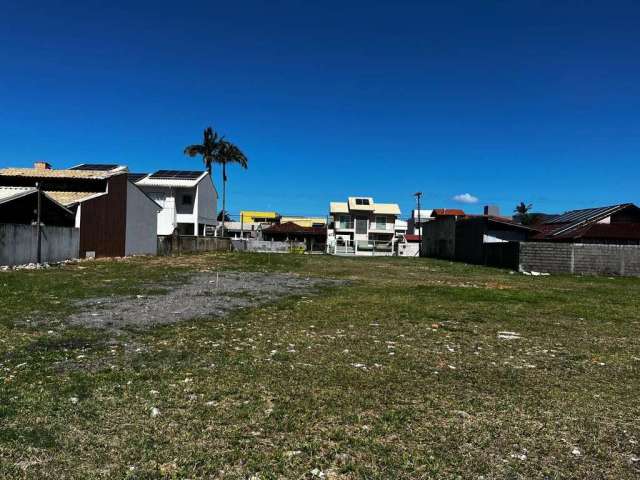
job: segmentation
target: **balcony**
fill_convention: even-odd
[[[394,233],[394,224],[392,223],[384,222],[386,223],[381,223],[371,222],[369,226],[369,231]]]
[[[354,229],[354,225],[353,221],[349,222],[345,222],[337,221],[335,223],[335,230],[352,230]]]

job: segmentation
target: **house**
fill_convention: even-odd
[[[151,174],[134,174],[131,178],[137,186],[156,202],[160,209],[157,215],[157,235],[172,235],[175,231],[180,235],[198,236],[213,235],[218,222],[216,213],[218,195],[210,176],[206,171],[159,170]]]
[[[279,224],[293,223],[303,227],[322,227],[327,225],[327,219],[324,217],[315,217],[293,216],[282,216],[279,220]]]
[[[613,275],[640,276],[640,208],[630,202],[615,205],[568,211],[561,215],[549,216],[540,223],[530,226],[537,231],[528,242],[519,244],[519,259],[518,266],[521,271],[529,272],[564,273],[586,275]]]
[[[14,187],[0,186],[0,223],[7,224],[37,225],[38,195],[38,189],[34,187]],[[45,192],[41,192],[40,203],[40,221],[42,225],[66,227],[75,227],[75,213],[67,208]]]
[[[465,216],[465,212],[460,209],[449,209],[443,208],[445,209],[436,209],[432,210],[431,217],[434,218],[451,217],[456,218]]]
[[[394,227],[394,231],[396,238],[400,238],[407,234],[408,228],[408,223],[406,220],[396,219],[395,222]]]
[[[393,255],[396,241],[395,228],[396,221],[401,214],[399,204],[385,203],[376,203],[372,197],[349,197],[347,202],[330,202],[330,214],[332,223],[328,231],[327,245],[328,253],[347,255]]]
[[[8,168],[0,169],[0,185],[19,187],[33,187],[38,183],[48,196],[74,213],[76,227],[80,229],[79,250],[80,257],[90,256],[103,257],[123,256],[137,254],[157,254],[156,228],[157,206],[141,190],[128,180],[126,168],[115,165],[91,164],[79,165],[70,169],[52,169],[47,162],[36,162],[33,168]]]
[[[292,222],[285,222],[268,226],[262,230],[263,240],[267,241],[272,240],[304,244],[305,251],[311,253],[322,253],[326,251],[327,234],[327,230],[326,226],[301,226]]]
[[[245,224],[257,223],[264,224],[273,224],[279,221],[280,216],[277,212],[269,211],[240,211],[240,221]]]
[[[503,253],[493,253],[506,251],[503,244],[523,242],[528,240],[536,233],[534,229],[524,225],[519,224],[508,218],[488,215],[470,215],[456,218],[454,246],[454,259],[467,263],[515,268],[516,263],[513,258],[503,258]],[[428,238],[424,241],[428,243]],[[508,252],[513,254],[513,250]]]
[[[402,240],[397,243],[397,250],[398,256],[407,257],[418,257],[420,253],[420,246],[421,236],[413,234],[405,234],[402,238]]]
[[[626,203],[609,206],[568,211],[563,214],[550,217],[538,224],[531,226],[539,232],[533,236],[532,241],[578,243],[628,245],[640,245],[640,208],[631,203]]]
[[[510,219],[504,217],[488,215],[461,215],[457,212],[448,211],[446,214],[440,213],[434,220],[423,225],[422,246],[423,256],[460,261],[475,264],[512,267],[517,264],[517,258],[505,258],[507,247],[493,247],[493,245],[525,241],[532,237],[537,231],[529,227],[519,224]]]
[[[0,187],[0,265],[16,265],[39,262],[54,262],[77,258],[79,253],[79,232],[75,226],[75,214],[44,192],[32,187]],[[38,228],[38,216],[40,220],[40,228]]]
[[[245,223],[238,221],[226,221],[225,226],[226,236],[236,239],[242,239],[257,238],[261,236],[262,226],[268,226],[271,224],[265,224],[253,222],[249,223]]]
[[[411,215],[408,221],[407,233],[414,235],[421,235],[422,229],[422,225],[432,220],[433,220],[432,214],[434,210],[432,209],[419,209],[421,210],[413,209]]]
[[[262,230],[271,225],[279,223],[281,217],[277,212],[265,211],[240,211],[240,221],[225,221],[225,227],[226,235],[231,238],[238,239],[242,238],[247,239],[253,238],[254,239],[262,238]]]

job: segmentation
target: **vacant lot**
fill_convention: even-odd
[[[182,257],[87,262],[58,269],[0,273],[0,478],[632,478],[640,474],[640,279],[527,277],[502,271],[436,261],[409,259],[352,259],[287,255],[215,254]],[[171,318],[181,297],[186,308],[194,299],[188,294],[166,296],[199,282],[197,319]],[[274,290],[243,290],[248,279],[277,284]],[[214,278],[234,278],[240,289],[217,291]],[[138,301],[143,322],[117,320],[134,318]],[[109,314],[109,325],[89,317]],[[150,311],[161,320],[148,322]],[[200,297],[211,297],[212,309]]]

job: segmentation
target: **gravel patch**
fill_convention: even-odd
[[[117,329],[124,327],[147,327],[203,317],[224,316],[237,309],[261,305],[289,296],[312,292],[320,287],[344,283],[344,281],[320,279],[287,274],[240,272],[222,272],[217,273],[198,274],[189,278],[183,284],[165,285],[152,285],[166,290],[166,294],[130,297],[114,297],[93,299],[79,302],[80,312],[72,315],[68,320],[71,324],[94,328]]]

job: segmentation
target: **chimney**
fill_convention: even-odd
[[[37,170],[51,170],[51,166],[48,162],[42,161],[36,161],[34,164],[34,169]]]
[[[498,206],[494,205],[488,205],[484,207],[484,215],[487,216],[500,216],[500,211]]]

